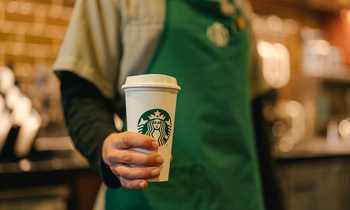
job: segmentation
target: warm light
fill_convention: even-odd
[[[14,86],[15,80],[15,76],[13,72],[10,68],[6,67],[0,67],[0,92],[4,94],[13,86]]]
[[[299,30],[299,26],[297,22],[295,20],[289,19],[285,21],[284,24],[285,32],[288,34],[297,34]]]
[[[54,158],[51,162],[53,168],[55,168],[57,170],[63,169],[62,168],[63,165],[61,160],[57,158]]]
[[[289,131],[292,133],[288,134],[294,137],[293,138],[296,142],[303,139],[305,134],[305,110],[302,104],[296,101],[288,101],[285,105],[284,110],[287,115],[291,117],[291,127],[294,129]]]
[[[32,29],[32,35],[37,36],[41,35],[44,31],[45,26],[44,24],[36,23]]]
[[[14,55],[18,55],[22,53],[24,48],[24,44],[22,43],[16,42],[18,43],[13,44],[12,50],[12,54]]]
[[[283,27],[283,23],[281,19],[278,17],[273,15],[271,16],[267,19],[267,24],[270,29],[271,30],[276,32],[281,31],[281,30]]]
[[[1,151],[6,141],[8,135],[12,126],[12,121],[10,113],[5,110],[1,113],[0,114],[0,151]]]
[[[287,128],[285,124],[282,122],[278,121],[274,123],[272,127],[272,132],[274,136],[278,137],[282,137],[286,132]]]
[[[19,162],[19,168],[20,166],[21,170],[26,171],[30,171],[31,167],[31,162],[27,159],[21,159]]]
[[[286,152],[290,151],[293,147],[294,146],[294,142],[292,138],[288,136],[285,136],[281,138],[279,142],[279,149],[284,152]]]
[[[72,13],[73,9],[71,8],[65,8],[62,13],[62,14],[61,18],[68,21],[69,20],[70,20]]]
[[[13,110],[16,102],[21,96],[22,95],[18,87],[16,86],[14,86],[12,87],[8,90],[6,95],[5,96],[5,101],[8,108],[12,110],[12,108]]]
[[[299,115],[300,114],[301,106],[302,106],[299,102],[295,101],[290,101],[288,102],[287,102],[285,106],[285,110],[286,114],[292,117],[295,117]]]
[[[307,40],[307,48],[309,52],[313,55],[317,55],[317,53],[315,47],[315,42],[317,41],[313,40],[309,40],[308,42]]]
[[[7,33],[11,32],[11,31],[13,27],[13,25],[11,21],[6,21],[2,22],[1,28],[2,32]]]
[[[37,122],[36,118],[32,117],[28,120],[28,125],[31,130],[37,130],[38,126],[39,128],[38,120]]]
[[[338,127],[338,123],[334,121],[332,121],[328,123],[327,128],[327,143],[331,145],[332,145],[337,143],[339,139]]]
[[[4,98],[0,95],[0,114],[4,111],[5,107],[5,102]]]
[[[339,124],[339,128],[338,128],[340,135],[344,138],[349,136],[350,132],[350,122],[346,119],[342,120]]]
[[[21,125],[25,122],[31,111],[32,107],[32,103],[30,99],[24,96],[22,96],[15,102],[12,114],[14,119],[14,122],[19,125]]]
[[[54,5],[51,7],[51,18],[55,19],[59,18],[62,14],[63,9],[62,6]]]
[[[18,5],[17,1],[12,1],[8,3],[7,7],[7,11],[8,13],[12,13],[16,11],[18,7]]]
[[[25,3],[21,6],[20,11],[22,15],[26,15],[30,13],[32,10],[32,4],[27,2],[28,3]]]
[[[294,143],[295,143],[302,139],[302,137],[300,135],[300,131],[296,128],[291,128],[289,129],[288,129],[285,135],[286,136],[287,136],[291,137]]]
[[[268,42],[262,41],[258,41],[257,48],[259,55],[262,57],[263,73],[265,79],[269,85],[275,88],[280,88],[284,86],[289,82],[290,76],[290,57],[288,49],[283,45],[278,43],[272,44]]]
[[[318,54],[323,55],[327,55],[329,53],[330,49],[330,44],[325,40],[316,40],[315,43],[315,50]]]
[[[275,56],[275,51],[272,44],[264,41],[259,41],[257,45],[257,49],[260,56],[264,58],[268,58],[274,56]]]
[[[340,16],[343,22],[349,24],[350,24],[350,10],[343,10],[340,12]]]
[[[289,82],[290,78],[290,57],[288,49],[283,45],[278,43],[275,43],[274,46],[276,50],[276,59],[277,65],[276,67],[278,71],[278,79],[274,85],[275,88],[279,88],[284,86]]]

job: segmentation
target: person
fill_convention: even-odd
[[[107,186],[106,199],[106,209],[221,209],[243,209],[252,210],[281,208],[278,201],[278,194],[273,194],[273,180],[263,189],[264,177],[260,172],[263,167],[270,180],[271,174],[268,149],[260,153],[261,147],[269,148],[262,142],[258,143],[254,139],[260,139],[260,133],[254,134],[252,101],[256,100],[269,89],[262,77],[258,62],[253,35],[250,29],[251,6],[244,0],[102,0],[77,0],[65,39],[53,68],[61,83],[62,102],[66,123],[71,137],[76,147],[89,161],[92,168],[100,175]],[[164,162],[163,156],[153,153],[144,153],[128,149],[137,147],[155,151],[160,146],[158,140],[150,136],[125,131],[126,122],[122,131],[116,129],[113,118],[114,112],[124,120],[124,94],[120,88],[127,76],[141,74],[163,74],[175,77],[182,89],[178,94],[173,138],[172,159],[169,181],[158,183],[147,182],[146,179],[159,176],[159,166]],[[269,188],[273,202],[268,201],[263,195]],[[254,130],[262,132],[261,125],[257,124]],[[144,165],[148,167],[133,167],[129,165]],[[259,154],[265,154],[263,158],[258,158]]]

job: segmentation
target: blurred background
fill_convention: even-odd
[[[264,77],[273,90],[264,101],[264,116],[268,123],[268,134],[272,144],[278,181],[280,181],[286,209],[291,210],[316,209],[339,210],[350,209],[350,0],[250,0],[254,10],[252,26],[258,41],[256,46],[262,62]],[[52,72],[52,66],[57,56],[71,16],[75,0],[0,0],[0,184],[0,209],[92,209],[101,181],[97,175],[89,169],[88,162],[73,148],[64,123],[60,102],[59,82]]]

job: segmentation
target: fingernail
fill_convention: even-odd
[[[162,156],[158,156],[156,159],[156,163],[161,164],[164,162],[164,158]]]
[[[143,182],[142,181],[139,185],[140,188],[144,189],[144,187],[145,187]]]
[[[151,172],[151,176],[154,177],[155,177],[159,176],[159,172],[158,169],[153,169]]]
[[[158,142],[157,141],[153,141],[152,143],[152,147],[155,149],[159,148],[158,147]]]

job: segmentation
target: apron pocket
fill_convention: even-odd
[[[148,200],[152,202],[152,206],[156,206],[155,210],[156,209],[174,209],[190,210],[205,209],[209,209],[209,200],[211,200],[213,195],[210,195],[210,190],[212,185],[207,172],[206,168],[203,164],[199,163],[186,163],[184,164],[175,164],[171,165],[171,168],[168,182],[149,182],[149,186],[144,193]]]

